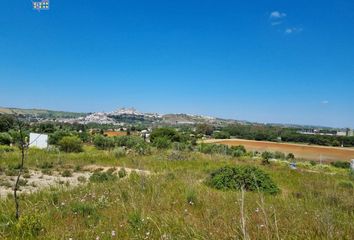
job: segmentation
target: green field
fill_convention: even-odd
[[[21,195],[21,219],[17,222],[14,217],[14,203],[12,197],[8,196],[0,200],[0,239],[6,239],[224,239],[351,239],[354,235],[354,193],[347,170],[341,170],[326,166],[301,165],[298,170],[290,170],[286,164],[274,163],[268,166],[261,165],[259,160],[245,157],[240,158],[218,155],[208,155],[196,152],[178,152],[171,150],[154,150],[149,156],[140,156],[130,152],[127,156],[116,158],[113,152],[101,150],[86,146],[83,153],[62,153],[50,152],[34,149],[29,151],[26,168],[43,170],[48,164],[53,171],[83,171],[84,165],[92,165],[114,167],[124,167],[152,171],[149,175],[132,174],[124,178],[75,186],[62,185],[42,190],[30,195]],[[240,191],[221,191],[210,188],[204,182],[210,172],[225,165],[255,165],[267,172],[282,191],[275,196],[254,192],[246,192],[243,199]],[[6,153],[1,153],[0,158],[1,178],[6,170],[19,160],[19,151]]]

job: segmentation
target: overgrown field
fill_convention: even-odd
[[[28,169],[36,169],[45,175],[50,173],[42,170],[81,172],[87,164],[110,167],[123,167],[151,171],[148,175],[133,173],[124,177],[105,177],[99,174],[95,181],[91,181],[76,187],[64,184],[29,195],[21,194],[21,218],[17,222],[14,217],[14,203],[12,197],[6,197],[0,200],[0,239],[354,239],[354,195],[353,182],[346,169],[306,165],[301,166],[296,170],[289,169],[288,165],[280,162],[273,162],[265,167],[260,160],[247,157],[240,158],[215,154],[211,155],[194,152],[167,150],[153,150],[150,155],[142,156],[132,153],[120,157],[112,151],[97,150],[92,147],[86,147],[83,153],[59,153],[31,149],[28,154],[26,165]],[[218,190],[210,187],[205,182],[211,172],[221,167],[247,165],[256,166],[268,174],[281,191],[277,194],[272,195],[259,192],[249,192]],[[18,162],[19,152],[0,153],[1,177]]]
[[[260,141],[239,139],[226,139],[222,140],[210,140],[205,142],[224,144],[230,146],[234,146],[243,145],[249,151],[261,151],[259,152],[267,151],[271,151],[273,152],[278,151],[286,153],[294,153],[298,159],[303,158],[301,159],[314,160],[328,162],[339,160],[350,161],[348,160],[354,159],[354,148],[327,147],[323,146],[311,145],[288,143],[280,143],[264,141]]]

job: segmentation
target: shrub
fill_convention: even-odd
[[[61,150],[65,152],[81,152],[83,151],[82,147],[82,143],[80,139],[81,138],[79,138],[75,136],[66,136],[61,139],[58,144],[59,144],[60,151]]]
[[[190,188],[186,190],[186,199],[188,204],[193,205],[197,204],[197,195],[196,191],[192,188]]]
[[[289,153],[286,158],[288,160],[295,160],[295,155],[293,153]]]
[[[338,186],[339,187],[348,189],[352,189],[354,188],[354,184],[350,181],[341,181],[337,184]]]
[[[61,177],[72,177],[72,172],[69,170],[64,170],[61,175],[63,176]]]
[[[126,152],[124,148],[122,147],[117,147],[113,150],[113,154],[116,159],[118,159],[125,156],[126,154]]]
[[[43,169],[41,170],[42,174],[49,175],[49,176],[52,175],[52,171],[49,169]]]
[[[142,218],[141,213],[137,211],[133,211],[135,212],[130,213],[128,217],[128,222],[133,229],[138,230],[142,228],[144,223],[143,219]]]
[[[313,166],[317,165],[317,162],[313,160],[311,160],[310,163],[311,166]]]
[[[11,168],[5,170],[5,175],[8,176],[17,176],[18,174],[18,170]]]
[[[57,145],[64,137],[71,136],[70,132],[68,131],[59,130],[53,133],[54,134],[49,135],[48,143],[52,145]]]
[[[145,142],[140,142],[136,144],[133,148],[134,152],[140,155],[146,155],[150,154],[151,150],[150,151],[150,146]]]
[[[284,153],[277,151],[274,153],[274,158],[277,159],[285,159],[286,157]]]
[[[247,191],[260,191],[272,194],[275,194],[279,192],[279,189],[270,177],[264,172],[260,169],[256,167],[250,166],[239,166],[231,167],[227,166],[212,172],[207,182],[208,185],[214,188],[222,190],[239,190],[243,188]]]
[[[4,133],[0,133],[0,146],[1,144],[4,145],[10,145],[12,143],[12,139],[11,135],[5,132]]]
[[[125,168],[121,168],[118,172],[119,179],[120,178],[125,178],[123,177],[127,176],[127,172],[126,172]]]
[[[43,162],[37,165],[39,168],[44,169],[50,169],[54,167],[54,166],[53,162],[49,162],[45,161],[46,162]]]
[[[199,151],[205,154],[221,154],[226,155],[230,152],[228,146],[219,144],[201,144],[199,147]]]
[[[15,148],[14,147],[6,146],[1,146],[0,144],[0,153],[7,152],[14,152],[15,150]]]
[[[42,224],[38,216],[34,215],[22,215],[16,225],[16,229],[19,235],[21,235],[22,238],[25,239],[29,237],[34,237],[38,236],[41,230],[43,229]]]
[[[92,205],[88,203],[82,203],[76,202],[72,204],[71,209],[74,214],[77,214],[83,216],[83,217],[88,216],[94,215],[96,212],[96,208]]]
[[[222,131],[218,131],[213,133],[213,137],[216,139],[228,139],[230,138],[230,134],[227,132]]]
[[[274,155],[270,152],[267,151],[263,152],[261,156],[262,156],[262,163],[263,165],[267,165],[271,163],[269,161],[273,156]]]
[[[95,182],[98,183],[108,181],[116,180],[117,178],[117,176],[112,173],[104,172],[95,172],[91,175],[90,180],[91,182]]]
[[[93,142],[96,148],[103,150],[111,149],[114,148],[115,144],[114,140],[112,138],[103,136],[104,135],[96,135]]]
[[[337,161],[335,162],[331,162],[330,164],[335,167],[338,168],[349,169],[350,167],[350,162],[341,161]]]
[[[244,146],[243,145],[239,145],[237,146],[232,146],[229,150],[229,155],[233,156],[234,157],[240,157],[246,154],[247,152]]]
[[[87,181],[86,177],[82,176],[80,176],[77,178],[78,182],[83,183],[85,183]]]
[[[161,138],[169,140],[171,142],[179,142],[181,141],[181,137],[180,135],[175,129],[171,128],[163,127],[165,128],[157,128],[153,130],[150,136],[150,141],[155,144],[155,140]]]
[[[157,147],[159,149],[166,149],[171,147],[171,143],[172,143],[170,139],[168,137],[164,136],[165,137],[158,137],[154,138],[153,146]]]
[[[184,153],[180,151],[172,151],[168,156],[168,160],[174,161],[178,161],[185,160],[187,159],[187,155]]]

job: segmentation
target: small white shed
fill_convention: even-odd
[[[44,149],[48,147],[48,135],[44,134],[30,133],[30,139],[29,143],[30,143],[29,147],[36,147],[42,149]]]

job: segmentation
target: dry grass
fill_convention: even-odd
[[[258,141],[238,139],[228,139],[224,140],[208,140],[204,143],[212,143],[225,144],[231,146],[243,145],[249,151],[257,151],[261,152],[268,151],[274,152],[277,151],[287,153],[294,153],[296,157],[302,159],[319,161],[321,157],[324,162],[329,162],[339,160],[343,160],[347,161],[353,159],[354,159],[354,149],[350,148],[329,147],[309,145],[301,144],[279,143],[264,141]]]
[[[321,172],[315,174],[307,171],[294,171],[285,166],[274,164],[262,167],[259,162],[249,159],[241,160],[217,155],[213,156],[190,152],[187,159],[174,161],[168,159],[169,152],[157,152],[149,156],[141,156],[129,155],[118,160],[110,152],[86,149],[86,153],[62,154],[59,160],[56,154],[43,154],[39,151],[29,153],[29,166],[36,168],[36,161],[52,159],[54,168],[70,165],[80,164],[83,170],[96,158],[96,163],[108,167],[121,166],[149,170],[155,174],[145,175],[131,174],[130,177],[101,183],[90,183],[73,189],[67,188],[54,188],[21,197],[22,216],[33,216],[40,222],[41,230],[36,239],[104,239],[349,239],[354,235],[354,206],[353,189],[339,188],[338,181],[349,181],[348,175],[342,171],[332,175]],[[210,172],[226,164],[249,164],[258,166],[271,175],[282,191],[279,195],[273,196],[257,193],[220,191],[207,187],[203,182]],[[0,239],[32,239],[23,233],[29,230],[12,219],[14,212],[12,199],[0,200]],[[15,156],[10,154],[2,158],[7,162]]]

